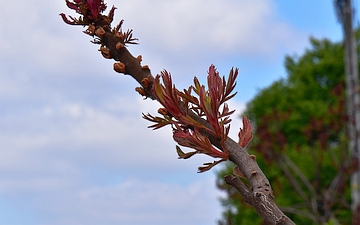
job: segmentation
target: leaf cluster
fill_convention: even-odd
[[[203,172],[208,170],[220,162],[228,159],[228,153],[223,144],[229,132],[231,119],[229,117],[235,110],[230,110],[226,102],[237,94],[233,92],[236,84],[235,80],[238,74],[238,70],[231,69],[227,80],[219,75],[214,66],[211,65],[208,72],[207,81],[208,88],[201,84],[195,76],[194,80],[194,84],[187,89],[180,91],[176,88],[172,81],[170,73],[164,71],[154,79],[153,90],[157,99],[165,108],[158,110],[162,117],[154,116],[149,114],[143,115],[144,118],[154,123],[150,128],[157,129],[167,125],[171,125],[173,129],[173,138],[179,145],[195,149],[196,151],[185,153],[177,145],[177,152],[180,158],[186,159],[197,153],[205,154],[215,158],[222,158],[211,163],[205,163],[203,167],[199,167],[199,172]],[[214,146],[206,134],[210,134],[215,137],[220,141],[221,145],[220,149]],[[210,125],[206,126],[201,120],[206,120]],[[160,77],[162,80],[163,85],[160,82]]]

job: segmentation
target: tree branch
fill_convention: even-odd
[[[316,214],[318,213],[318,209],[317,200],[318,196],[313,186],[307,178],[295,164],[284,154],[282,154],[281,158],[286,165],[290,168],[291,168],[294,173],[299,177],[303,184],[307,187],[311,194],[311,199],[310,197],[309,202],[311,209],[311,211]],[[285,170],[287,169],[283,169],[284,174],[285,172]]]
[[[299,210],[293,207],[280,207],[283,212],[286,212],[299,215],[305,217],[309,219],[315,223],[318,223],[319,222],[316,216],[315,216],[311,213],[307,212],[303,210]]]
[[[252,196],[249,200],[259,214],[263,219],[265,224],[294,224],[276,205],[274,201],[274,197],[268,180],[257,164],[254,157],[250,156],[237,142],[228,137],[225,142],[225,147],[229,154],[229,159],[235,163],[250,182],[252,192]],[[119,50],[116,49],[114,38],[110,38],[111,35],[108,31],[101,41],[110,51],[111,56],[115,55],[114,60],[122,60],[121,62],[125,64],[126,72],[141,84],[141,81],[150,75],[152,79],[154,79],[150,74],[150,70],[146,67],[145,70],[135,58],[127,51],[125,47]],[[200,130],[200,132],[208,137],[212,144],[220,149],[224,150],[221,145],[220,140],[207,132],[208,131]],[[212,126],[205,120],[199,117],[193,112],[189,111],[189,115],[194,119],[209,128]],[[150,88],[147,87],[143,87],[153,100],[155,97]]]
[[[126,33],[119,31],[122,22],[113,30],[110,26],[115,8],[113,7],[107,17],[99,13],[105,9],[88,11],[93,5],[88,4],[86,0],[82,0],[82,4],[74,3],[71,8],[80,7],[77,11],[82,12],[84,17],[78,20],[70,21],[62,14],[63,19],[66,23],[76,25],[87,25],[89,26],[85,33],[99,38],[93,42],[101,44],[100,51],[105,58],[112,59],[117,61],[114,65],[114,70],[118,72],[130,75],[142,86],[137,89],[144,96],[155,100],[156,96],[153,92],[154,77],[152,76],[148,66],[141,66],[141,56],[135,58],[127,49],[125,45],[131,31]],[[257,164],[254,156],[247,153],[243,147],[229,137],[226,138],[224,142],[209,132],[205,129],[198,130],[202,135],[207,136],[212,144],[223,151],[227,151],[229,155],[229,159],[234,162],[249,181],[251,186],[248,188],[238,179],[231,177],[226,179],[237,188],[255,209],[262,218],[265,224],[294,224],[277,206],[274,201],[274,197],[268,180]],[[189,116],[209,129],[213,129],[210,123],[206,120],[200,117],[191,110],[184,107],[184,103],[180,102],[181,110],[186,110]],[[94,1],[101,6],[102,0]],[[92,12],[98,12],[99,14],[95,14]]]

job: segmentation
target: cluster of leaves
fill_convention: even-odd
[[[69,15],[70,21],[63,12],[60,14],[65,23],[69,24],[70,25],[88,25],[93,23],[97,21],[102,17],[101,13],[105,11],[107,7],[103,0],[74,0],[74,2],[69,2],[71,1],[66,0],[66,4],[70,9],[75,10],[78,14],[82,15],[77,19]],[[114,15],[114,10],[117,9],[113,6],[108,16],[111,20],[109,23],[111,22]]]
[[[226,82],[225,77],[221,77],[212,64],[208,72],[207,81],[208,89],[201,85],[198,79],[194,77],[194,85],[190,86],[187,90],[179,91],[172,82],[171,76],[166,70],[154,78],[153,91],[157,99],[164,107],[158,111],[163,117],[155,117],[149,114],[142,116],[146,119],[155,123],[149,127],[157,129],[167,125],[171,125],[173,129],[173,138],[179,145],[195,149],[195,151],[184,153],[179,146],[176,147],[179,158],[186,159],[197,153],[205,154],[215,158],[220,158],[220,160],[209,163],[205,163],[204,166],[199,167],[199,172],[203,172],[208,170],[220,162],[228,160],[228,153],[224,146],[225,141],[229,132],[231,120],[229,116],[235,111],[230,111],[226,102],[237,93],[232,93],[236,84],[235,80],[238,74],[238,70],[231,69]],[[246,135],[241,135],[244,143],[246,138],[250,142],[249,135],[251,132],[251,126],[246,129]],[[219,140],[220,146],[215,147],[208,138],[212,136]],[[206,126],[201,120],[206,120],[210,126]],[[159,83],[162,78],[163,84]]]
[[[323,224],[329,221],[335,221],[341,224],[350,224],[351,214],[349,207],[349,176],[356,167],[348,155],[346,135],[346,124],[345,95],[343,49],[341,43],[333,43],[328,40],[318,40],[311,38],[311,47],[300,57],[286,57],[285,64],[289,77],[276,82],[269,87],[261,91],[247,106],[247,110],[244,114],[254,122],[256,134],[249,150],[257,155],[257,161],[262,168],[266,167],[265,174],[272,184],[277,204],[283,206],[282,210],[289,213],[289,217],[297,224]],[[242,218],[247,217],[252,218],[257,216],[244,202],[237,201],[241,197],[223,182],[222,177],[232,171],[232,164],[228,166],[218,174],[218,186],[228,194],[227,198],[223,199],[223,203],[226,208],[223,221],[218,224],[246,224]],[[261,224],[261,219],[257,223],[251,224]]]
[[[66,3],[69,8],[76,11],[80,15],[78,19],[69,15],[69,20],[64,13],[60,14],[64,22],[70,25],[77,25],[88,26],[87,30],[83,32],[91,36],[95,35],[99,38],[92,42],[96,44],[101,44],[101,39],[106,30],[110,29],[110,25],[113,20],[114,14],[116,7],[112,6],[107,16],[102,14],[106,9],[107,7],[103,0],[75,0],[72,2],[66,0]],[[137,38],[132,37],[132,30],[122,31],[121,27],[123,23],[122,19],[117,26],[112,29],[112,33],[120,39],[123,44],[137,44]],[[106,58],[106,49],[100,49],[102,53]]]

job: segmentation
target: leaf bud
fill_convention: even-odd
[[[139,63],[141,63],[142,59],[142,56],[140,55],[138,55],[137,58],[136,58]]]
[[[95,32],[95,26],[92,22],[92,25],[91,23],[85,31],[82,31],[86,34],[91,35],[89,36],[94,36]]]
[[[114,64],[114,70],[119,73],[124,73],[124,75],[126,71],[125,67],[126,68],[125,64],[121,62],[117,62],[115,63]]]
[[[124,45],[119,42],[116,44],[116,49],[118,50],[124,47]]]
[[[111,59],[112,57],[110,53],[110,50],[109,49],[104,47],[100,47],[99,51],[100,51],[104,58]]]
[[[136,91],[142,96],[146,98],[150,96],[146,93],[144,88],[142,87],[136,87],[135,90]]]
[[[105,31],[102,27],[99,27],[95,32],[96,36],[99,36],[97,37],[102,38],[106,32]]]

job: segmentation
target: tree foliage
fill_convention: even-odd
[[[249,147],[249,152],[256,155],[259,163],[273,187],[276,202],[287,215],[297,224],[324,224],[328,223],[351,224],[351,219],[349,183],[349,175],[356,168],[356,164],[349,158],[346,137],[346,118],[345,101],[343,47],[341,43],[333,43],[326,39],[319,40],[314,38],[310,38],[310,48],[301,56],[286,56],[285,63],[287,78],[276,81],[269,87],[262,90],[247,104],[247,108],[244,113],[252,122],[255,129],[253,141]],[[229,164],[224,169],[218,172],[218,187],[222,190],[226,191],[227,195],[222,201],[225,209],[222,220],[218,224],[261,224],[261,220],[257,216],[233,189],[225,184],[222,180],[223,176],[233,171],[233,165]]]

